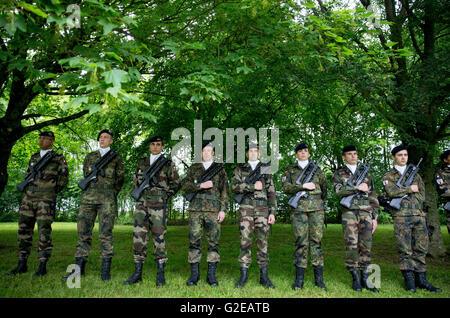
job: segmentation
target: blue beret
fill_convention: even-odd
[[[356,146],[352,145],[348,145],[344,147],[343,146],[342,152],[343,154],[350,151],[354,151],[358,150],[356,148]]]
[[[394,147],[391,152],[391,153],[394,157],[397,152],[398,154],[398,152],[403,150],[407,150],[407,149],[404,145],[401,145]]]
[[[39,136],[45,136],[50,137],[54,139],[55,137],[54,133],[51,131],[46,131],[41,133],[40,132]]]
[[[101,135],[101,134],[105,133],[109,134],[113,139],[113,135],[112,131],[109,130],[109,129],[105,129],[99,132],[101,133],[98,134],[97,141],[98,141]]]
[[[295,152],[296,152],[303,149],[307,149],[308,147],[306,143],[301,143],[295,148]]]
[[[156,142],[160,141],[163,142],[163,138],[160,136],[152,136],[154,137],[150,138],[149,142],[151,143],[152,142]]]

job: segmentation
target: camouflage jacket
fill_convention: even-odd
[[[169,197],[175,195],[178,191],[180,187],[180,179],[175,166],[172,161],[169,160],[160,170],[157,177],[158,183],[157,185],[143,191],[138,201],[146,201],[148,202],[165,204]],[[137,188],[143,182],[145,178],[144,174],[150,165],[150,160],[149,155],[140,159],[137,165],[133,180],[134,188]]]
[[[450,168],[447,164],[445,166],[438,170],[436,174],[437,189],[439,196],[446,199],[448,201],[450,198]]]
[[[50,200],[55,200],[57,194],[68,184],[68,173],[69,175],[68,167],[64,155],[60,154],[56,154],[48,164],[44,168],[41,173],[41,179],[36,175],[34,182],[26,187],[25,194],[30,198]],[[30,168],[39,161],[41,157],[39,151],[31,156],[27,169],[27,173],[31,172]]]
[[[82,201],[86,203],[102,203],[106,200],[115,199],[121,189],[124,182],[124,165],[121,157],[118,153],[106,166],[104,169],[105,174],[104,178],[100,173],[97,176],[97,181],[90,182],[86,190],[82,194]],[[98,150],[86,155],[83,165],[83,174],[85,179],[93,170],[94,164],[101,158],[100,151]]]
[[[283,178],[283,191],[291,196],[295,195],[298,191],[307,191],[308,197],[306,198],[301,198],[295,211],[304,212],[309,212],[316,211],[324,209],[324,201],[326,198],[327,192],[326,183],[326,179],[323,172],[319,167],[316,171],[311,182],[315,184],[315,190],[305,190],[302,184],[296,184],[297,179],[303,171],[296,161],[294,164],[288,166],[286,170],[285,174]]]
[[[377,218],[379,214],[379,202],[377,198],[376,192],[372,178],[369,172],[362,183],[366,183],[369,188],[369,193],[360,192],[356,186],[349,186],[347,183],[350,178],[351,178],[352,174],[351,170],[347,166],[343,166],[338,168],[335,172],[332,178],[334,188],[336,195],[340,201],[344,197],[355,194],[360,193],[360,196],[353,199],[350,209],[348,209],[340,205],[344,212],[351,210],[357,210],[372,213],[372,218]]]
[[[383,176],[383,183],[385,190],[386,194],[391,198],[400,198],[406,195],[409,195],[409,199],[405,198],[402,202],[400,211],[393,208],[391,209],[393,216],[409,216],[414,215],[425,216],[425,213],[423,211],[423,203],[425,199],[425,187],[422,179],[419,174],[416,174],[413,184],[419,186],[419,192],[415,193],[411,192],[411,186],[400,188],[396,185],[397,181],[401,178],[401,173],[397,169],[393,168]]]
[[[211,179],[213,186],[211,189],[206,189],[200,190],[200,185],[197,181],[200,176],[205,170],[202,163],[195,163],[189,168],[185,177],[182,182],[182,192],[189,193],[197,192],[197,193],[189,205],[189,211],[216,212],[222,211],[226,213],[228,209],[229,200],[228,187],[228,181],[226,173],[224,169],[218,173]]]
[[[263,186],[262,190],[255,190],[254,185],[251,185],[245,182],[246,177],[251,173],[252,169],[249,163],[244,163],[235,168],[233,177],[231,183],[232,192],[235,194],[247,194],[240,203],[241,209],[252,213],[256,216],[266,216],[270,214],[276,215],[277,211],[277,204],[275,188],[272,175],[268,174],[264,174],[260,181],[261,181]]]

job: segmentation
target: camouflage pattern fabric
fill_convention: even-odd
[[[399,268],[402,270],[413,270],[419,272],[426,272],[426,264],[425,257],[428,250],[428,232],[425,219],[426,215],[423,211],[422,207],[425,197],[425,186],[419,174],[416,174],[413,184],[418,186],[419,192],[413,193],[410,186],[402,188],[397,187],[396,184],[402,175],[394,168],[383,176],[383,184],[387,195],[391,198],[398,198],[409,194],[409,199],[405,198],[402,202],[400,210],[392,209],[392,213],[394,221],[394,232],[396,239],[399,256]]]
[[[450,166],[446,164],[445,164],[437,171],[436,176],[436,185],[438,193],[441,198],[443,198],[444,204],[450,201]],[[447,226],[448,233],[450,233],[450,210],[446,210],[446,214]]]
[[[215,263],[220,261],[219,243],[220,233],[220,225],[217,220],[217,212],[205,212],[189,211],[189,238],[190,246],[189,244],[188,263],[200,263],[202,254],[201,242],[202,244],[203,229],[205,229],[208,246],[207,258],[207,262]]]
[[[136,204],[135,219],[133,234],[134,262],[141,263],[145,262],[147,255],[147,248],[150,232],[152,236],[154,248],[154,260],[158,263],[166,263],[168,259],[165,241],[165,237],[167,226],[167,201],[169,197],[175,195],[180,186],[180,180],[175,167],[172,162],[168,162],[161,169],[157,177],[158,181],[158,185],[149,189],[144,190]],[[150,159],[147,157],[142,159],[137,163],[136,172],[134,178],[134,187],[138,188],[145,178],[144,173],[150,165]]]
[[[323,209],[318,211],[306,212],[300,212],[296,211],[291,214],[291,218],[292,226],[295,238],[294,265],[298,267],[306,268],[308,261],[308,250],[310,250],[310,259],[313,266],[324,266],[324,260],[321,248],[321,242],[323,235],[324,217],[324,213]]]
[[[39,239],[38,248],[38,259],[43,260],[50,258],[52,251],[51,225],[55,216],[56,196],[66,185],[68,181],[68,167],[63,154],[56,154],[50,162],[43,168],[41,178],[36,176],[34,182],[26,187],[24,196],[19,211],[18,245],[19,245],[18,255],[20,259],[27,259],[30,254],[32,243],[32,237],[36,221],[37,222]],[[39,152],[32,155],[29,162],[27,173],[30,173],[30,167],[36,163],[40,158]]]
[[[348,167],[344,166],[337,169],[333,176],[333,184],[336,195],[340,201],[344,197],[354,194],[360,193],[360,197],[353,199],[350,209],[340,206],[342,210],[342,223],[346,248],[345,265],[348,270],[358,269],[364,269],[371,264],[371,256],[373,219],[377,218],[379,211],[379,204],[371,175],[368,173],[362,183],[366,183],[369,188],[369,193],[361,193],[355,185],[354,187],[346,184],[353,174]]]
[[[269,214],[277,215],[277,207],[276,194],[272,176],[267,174],[260,180],[263,186],[261,190],[255,190],[254,186],[245,182],[246,177],[251,173],[252,169],[249,163],[244,163],[235,168],[232,180],[232,192],[236,194],[247,193],[241,202],[239,212],[239,225],[241,242],[240,243],[240,252],[238,261],[242,267],[248,268],[252,262],[251,257],[252,237],[254,233],[258,250],[257,255],[258,268],[267,267],[269,263],[268,246],[268,234],[269,230],[268,219]]]
[[[124,169],[123,160],[119,154],[104,168],[105,176],[99,174],[97,182],[91,182],[86,190],[82,194],[77,222],[78,240],[75,256],[87,260],[91,249],[92,241],[92,233],[97,215],[99,224],[99,234],[101,253],[101,258],[111,258],[113,255],[113,238],[112,233],[114,226],[114,222],[117,215],[117,195],[123,185],[124,179]],[[93,166],[101,157],[100,152],[97,150],[88,154],[85,159],[83,167],[84,177],[86,177],[93,171]]]

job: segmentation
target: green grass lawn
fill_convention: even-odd
[[[442,260],[427,259],[428,267],[428,281],[442,289],[442,293],[432,293],[421,290],[414,294],[406,292],[403,288],[403,279],[397,265],[398,259],[392,225],[380,225],[374,235],[372,262],[381,266],[381,294],[375,294],[365,290],[359,294],[351,289],[351,277],[344,267],[344,243],[341,225],[329,225],[324,234],[323,251],[325,259],[324,279],[329,291],[325,292],[314,286],[312,266],[308,267],[305,276],[305,285],[302,291],[293,291],[290,287],[294,280],[295,270],[292,264],[294,241],[291,225],[281,224],[273,226],[269,244],[270,259],[269,276],[276,287],[273,291],[259,286],[259,271],[256,265],[256,247],[254,243],[253,262],[249,272],[249,280],[244,289],[234,289],[234,283],[239,277],[239,266],[237,259],[239,252],[239,234],[237,225],[223,225],[220,244],[221,260],[217,272],[219,287],[211,288],[206,282],[206,252],[201,264],[201,279],[197,286],[187,287],[185,283],[190,273],[190,268],[187,262],[188,238],[188,226],[169,226],[166,238],[169,260],[166,267],[166,287],[155,287],[156,266],[152,257],[153,248],[150,242],[149,256],[144,267],[143,282],[133,286],[123,286],[122,283],[133,273],[132,226],[126,225],[116,225],[114,230],[115,254],[112,264],[112,280],[104,284],[100,278],[100,270],[101,260],[99,256],[98,224],[95,228],[91,254],[86,269],[86,274],[81,280],[81,288],[68,288],[61,278],[66,272],[67,265],[74,263],[74,255],[77,238],[76,223],[53,223],[53,254],[48,264],[48,273],[44,278],[33,279],[32,275],[36,270],[39,262],[36,257],[37,229],[33,239],[33,248],[28,264],[29,272],[14,277],[2,275],[17,266],[17,223],[0,223],[0,297],[161,297],[196,298],[200,297],[259,298],[263,297],[284,298],[309,297],[320,298],[395,297],[450,297],[450,260],[449,256]],[[445,227],[441,227],[447,249],[450,250],[450,237]],[[202,245],[206,251],[206,239]]]

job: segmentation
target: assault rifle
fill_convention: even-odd
[[[269,168],[268,166],[262,166],[260,161],[255,168],[255,169],[251,171],[249,175],[245,178],[245,182],[248,184],[253,185],[258,181],[260,180],[262,176],[266,173]],[[239,194],[235,194],[234,193],[233,198],[237,203],[241,203],[244,198],[248,193],[241,193]]]
[[[215,163],[214,161],[208,169],[203,172],[197,180],[197,183],[200,184],[204,182],[208,181],[214,177],[215,175],[223,169],[223,164],[221,163]],[[191,193],[185,193],[184,196],[186,200],[190,202],[195,196],[196,195],[198,191]]]
[[[309,162],[307,166],[305,167],[300,175],[296,180],[296,184],[303,184],[308,183],[313,179],[314,175],[318,168],[319,168],[318,163],[314,162]],[[292,196],[288,202],[288,205],[294,208],[294,209],[297,208],[299,200],[304,197],[305,198],[309,197],[308,196],[307,191],[303,190],[298,192],[293,196]],[[320,161],[322,157],[318,160]]]
[[[38,179],[42,178],[42,171],[45,167],[53,158],[56,154],[56,152],[52,150],[50,151],[49,151],[42,157],[32,166],[30,168],[30,172],[22,182],[17,185],[17,189],[21,192],[24,192],[25,188],[30,184],[32,184],[37,174]]]
[[[370,165],[373,159],[370,159],[368,163],[367,164],[363,163],[362,163],[357,167],[355,172],[347,182],[348,185],[354,187],[358,187],[364,180],[369,172],[370,168]],[[350,208],[352,202],[355,197],[359,197],[363,194],[359,191],[358,193],[348,196],[342,198],[340,202],[341,205],[347,208]]]
[[[104,178],[105,174],[104,168],[117,156],[117,152],[112,149],[110,149],[106,154],[101,157],[98,161],[94,163],[93,167],[93,171],[84,179],[78,183],[78,185],[83,191],[86,190],[89,185],[92,181],[96,182],[98,181],[98,177],[99,173]]]
[[[170,160],[165,157],[162,154],[153,164],[148,167],[144,173],[144,181],[135,189],[131,192],[131,196],[135,199],[137,200],[140,198],[141,194],[145,189],[150,188],[158,184],[157,177],[157,176],[162,167]]]
[[[423,159],[421,157],[417,165],[415,165],[411,163],[407,166],[404,172],[396,184],[397,187],[402,188],[409,186],[414,182],[415,177],[419,170],[419,166]],[[396,210],[400,210],[402,201],[405,199],[409,199],[409,195],[406,195],[400,198],[393,198],[390,203],[390,206],[396,209]]]

